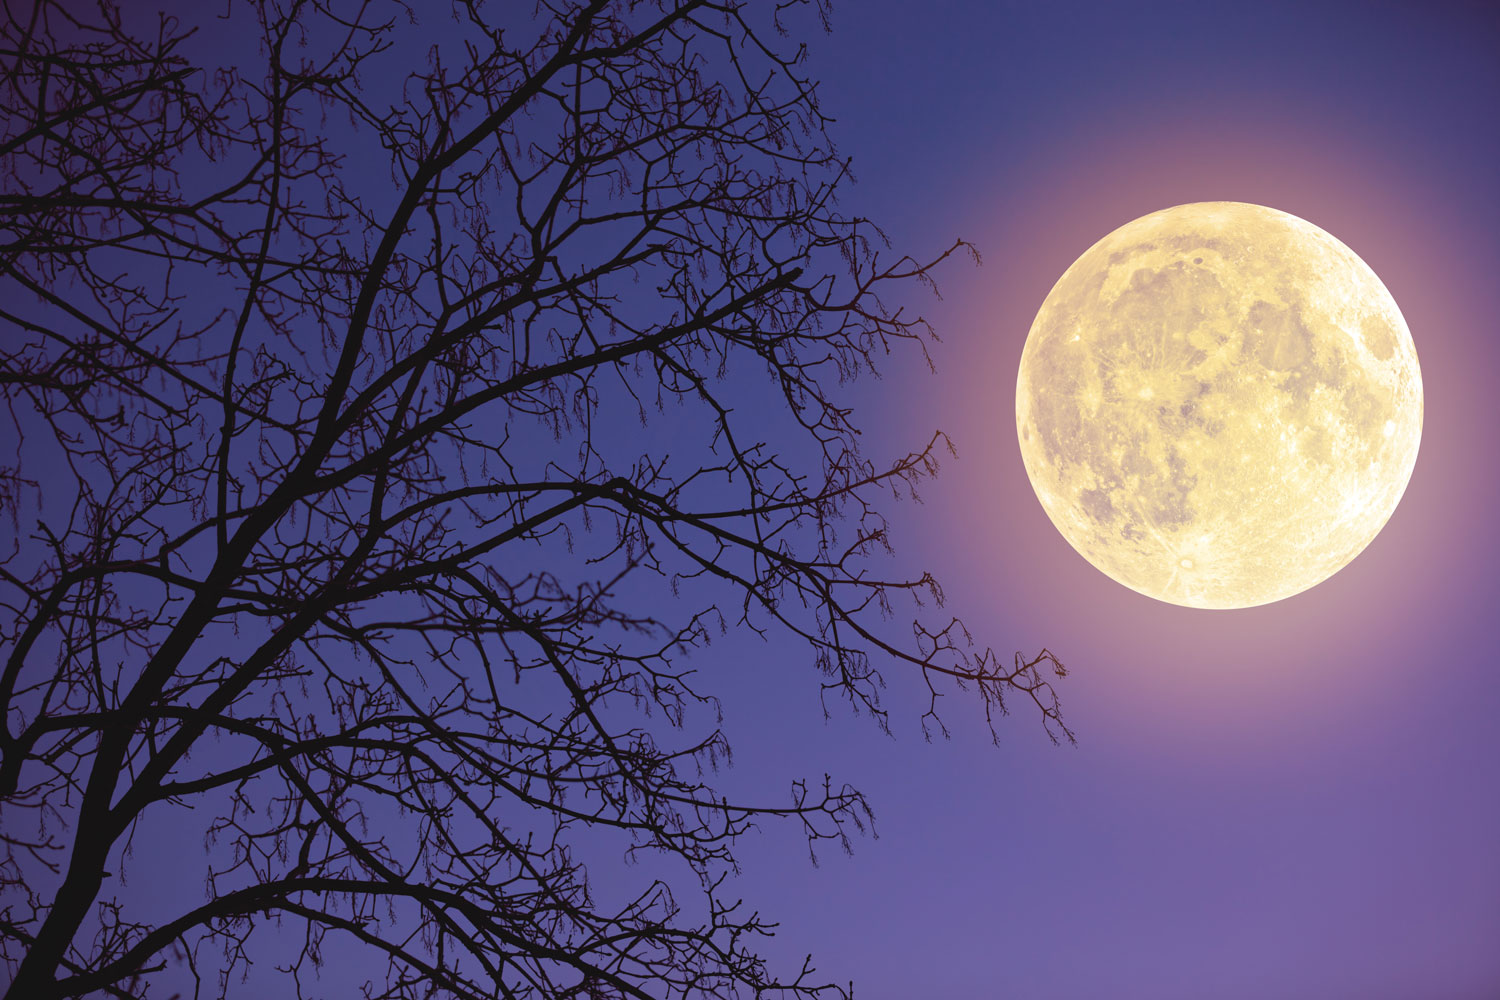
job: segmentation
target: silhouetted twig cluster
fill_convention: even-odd
[[[887,544],[880,505],[933,473],[942,436],[886,468],[864,458],[837,386],[901,343],[925,356],[926,324],[881,302],[885,287],[925,278],[935,262],[891,256],[871,223],[839,214],[833,196],[847,174],[782,20],[799,7],[826,18],[823,2],[541,0],[534,15],[472,0],[417,11],[388,0],[309,0],[204,6],[199,24],[58,0],[12,0],[0,32],[0,385],[15,427],[0,469],[4,535],[0,758],[0,936],[13,1000],[71,996],[233,995],[256,958],[285,977],[280,996],[316,994],[315,968],[332,954],[353,955],[368,997],[638,998],[839,995],[806,968],[780,977],[755,952],[767,924],[722,892],[735,838],[763,817],[798,821],[811,842],[846,840],[870,815],[858,791],[828,780],[796,784],[784,805],[733,802],[707,782],[729,748],[689,667],[724,630],[798,636],[834,693],[883,721],[878,662],[968,684],[991,713],[1020,692],[1060,737],[1051,654],[1000,662],[957,622],[927,625],[902,599],[940,600],[932,578],[883,580],[866,557]],[[200,904],[163,919],[126,887],[134,839],[154,822],[197,830],[213,869]],[[633,897],[605,900],[588,878],[583,840],[677,861],[688,880],[644,879]]]

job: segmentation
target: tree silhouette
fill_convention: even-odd
[[[1062,669],[1049,652],[1002,661],[940,612],[933,579],[884,579],[869,558],[887,545],[881,506],[933,473],[942,435],[888,466],[864,458],[839,386],[894,348],[925,358],[926,323],[887,303],[886,289],[924,281],[937,261],[892,255],[871,222],[841,215],[833,197],[847,176],[785,17],[826,18],[825,0],[744,5],[736,0],[544,0],[525,12],[464,0],[422,11],[388,0],[268,0],[195,9],[193,24],[127,7],[11,0],[4,5],[0,157],[0,381],[14,426],[0,475],[6,520],[0,748],[0,926],[11,999],[230,994],[259,954],[286,996],[316,992],[315,966],[349,960],[367,997],[633,998],[840,995],[807,967],[780,974],[756,955],[766,924],[725,896],[736,837],[764,818],[798,822],[811,843],[846,840],[869,816],[859,792],[829,780],[796,783],[783,804],[733,802],[709,783],[729,745],[691,668],[711,662],[710,640],[772,633],[802,644],[829,695],[883,720],[878,666],[919,670],[936,703],[941,683],[965,685],[992,721],[1011,694],[1033,701],[1053,738],[1067,737],[1048,678]],[[138,831],[163,821],[201,833],[212,873],[200,904],[165,918],[126,885]],[[596,894],[587,868],[619,862],[620,849],[676,866],[676,880],[648,875],[624,904]]]

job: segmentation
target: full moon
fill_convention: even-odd
[[[1266,207],[1238,202],[1204,202],[1173,207],[1133,220],[1092,245],[1055,283],[1036,316],[1022,353],[1016,391],[1017,432],[1027,474],[1046,513],[1067,541],[1094,566],[1124,586],[1165,602],[1197,608],[1245,608],[1284,599],[1324,581],[1353,560],[1387,523],[1405,489],[1416,461],[1423,419],[1423,391],[1415,345],[1397,303],[1371,268],[1337,238],[1303,219]]]

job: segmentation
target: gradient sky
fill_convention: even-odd
[[[856,980],[859,998],[1262,998],[1479,1000],[1500,995],[1500,660],[1496,650],[1500,436],[1495,411],[1500,303],[1500,8],[1492,4],[977,3],[864,0],[836,8],[833,34],[813,43],[814,74],[859,178],[843,208],[882,221],[899,249],[934,250],[955,235],[978,243],[984,266],[953,265],[940,275],[943,301],[918,301],[942,334],[936,377],[907,356],[858,390],[871,453],[902,453],[937,425],[954,437],[961,457],[895,520],[900,561],[936,571],[951,601],[999,650],[1053,648],[1074,671],[1061,690],[1079,746],[1052,748],[1032,715],[1017,709],[993,749],[976,708],[946,699],[952,739],[926,745],[917,726],[921,691],[891,670],[895,739],[838,712],[825,724],[802,666],[746,649],[746,668],[723,687],[738,762],[729,782],[757,788],[763,776],[829,770],[872,796],[879,836],[812,869],[793,831],[773,828],[744,846],[746,900],[783,921],[773,952],[795,959],[810,950],[829,977]],[[1014,375],[1029,323],[1054,280],[1093,241],[1128,220],[1172,204],[1217,199],[1263,203],[1309,219],[1351,246],[1389,286],[1413,331],[1423,370],[1427,406],[1421,456],[1402,504],[1375,543],[1332,580],[1279,604],[1241,611],[1206,612],[1159,604],[1113,583],[1078,556],[1052,527],[1028,486],[1014,435]]]
[[[956,262],[939,273],[942,300],[910,294],[943,335],[934,376],[908,351],[852,390],[870,458],[900,456],[942,427],[960,450],[923,498],[892,511],[899,564],[936,572],[954,610],[1000,651],[1052,648],[1073,670],[1060,692],[1079,745],[1053,747],[1034,714],[1018,707],[993,747],[979,707],[952,691],[943,703],[952,738],[925,743],[918,721],[927,699],[919,679],[887,669],[893,737],[838,708],[824,720],[815,672],[800,648],[755,642],[717,643],[705,664],[737,754],[722,787],[756,801],[783,802],[788,778],[829,774],[868,793],[879,833],[812,866],[796,829],[771,825],[739,845],[745,903],[782,923],[766,953],[794,969],[809,951],[826,978],[856,982],[858,1000],[1265,1000],[1484,1000],[1500,996],[1500,661],[1496,651],[1500,433],[1494,407],[1500,307],[1500,8],[1493,4],[1104,3],[859,0],[838,5],[832,35],[812,39],[812,70],[858,177],[842,208],[882,223],[898,249],[933,253],[960,235],[984,252],[982,268]],[[1027,329],[1054,280],[1092,242],[1123,223],[1159,208],[1205,199],[1259,202],[1311,220],[1345,242],[1381,276],[1407,317],[1422,364],[1427,406],[1421,455],[1405,498],[1381,536],[1343,572],[1304,594],[1262,608],[1216,613],[1161,604],[1115,584],[1076,555],[1049,522],[1027,483],[1014,434],[1014,377]],[[143,893],[202,898],[181,846],[168,835],[142,839]],[[650,872],[595,866],[602,894]]]

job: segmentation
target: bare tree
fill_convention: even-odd
[[[840,386],[896,347],[925,359],[926,323],[886,304],[885,289],[925,280],[934,261],[892,255],[869,221],[841,216],[833,197],[847,175],[784,17],[826,18],[825,0],[540,0],[533,12],[465,0],[421,11],[390,0],[281,0],[193,7],[198,26],[107,3],[5,0],[0,53],[0,383],[15,427],[0,474],[6,523],[0,749],[0,930],[10,997],[227,995],[261,948],[300,997],[326,955],[359,953],[367,997],[643,998],[842,994],[805,968],[780,975],[756,955],[765,924],[724,895],[735,839],[763,817],[799,822],[810,842],[842,842],[869,817],[858,791],[827,780],[794,783],[786,803],[732,802],[709,782],[727,747],[711,695],[690,674],[718,635],[791,637],[825,675],[823,690],[884,722],[877,666],[907,666],[928,679],[930,726],[942,682],[963,685],[992,721],[1010,694],[1035,702],[1050,735],[1068,738],[1048,678],[1063,671],[1051,654],[1002,661],[941,613],[933,579],[884,579],[869,558],[887,544],[881,506],[933,473],[941,436],[886,467],[863,457]],[[202,903],[168,919],[146,914],[123,881],[140,824],[166,818],[202,832],[212,873]],[[591,889],[585,855],[596,867],[634,851],[685,872],[611,905]]]

